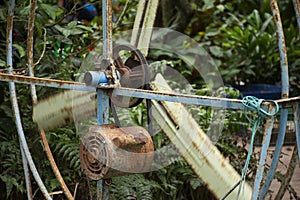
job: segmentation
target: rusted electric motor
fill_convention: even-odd
[[[130,127],[118,128],[114,125],[98,125],[90,127],[89,132],[83,138],[80,147],[80,160],[83,171],[88,177],[94,180],[106,179],[129,174],[147,172],[150,168],[153,162],[154,148],[152,140],[150,135],[144,128],[136,126]]]

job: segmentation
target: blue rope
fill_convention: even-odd
[[[245,109],[245,113],[244,113],[249,122],[253,124],[253,127],[251,136],[250,147],[247,156],[245,164],[243,168],[240,181],[235,185],[233,189],[229,190],[231,191],[225,195],[222,199],[225,199],[238,185],[239,187],[238,193],[236,199],[238,199],[244,182],[245,181],[252,153],[254,144],[254,138],[257,131],[260,125],[263,123],[266,116],[274,116],[279,110],[279,106],[276,101],[270,100],[259,99],[253,96],[247,96],[242,99],[242,104],[244,105]],[[275,112],[271,113],[264,109],[263,103],[267,103],[275,105]],[[256,119],[249,117],[246,111],[248,111],[248,110],[256,112],[258,115]]]
[[[278,112],[279,108],[279,107],[276,101],[270,100],[259,99],[253,96],[247,96],[242,99],[243,106],[247,109],[244,111],[250,110],[255,111],[258,115],[258,116],[255,120],[249,117],[247,113],[245,111],[245,115],[249,122],[253,124],[253,127],[251,136],[251,140],[249,149],[244,167],[242,171],[241,179],[238,192],[237,199],[238,199],[244,182],[245,180],[249,165],[253,149],[254,143],[254,138],[257,131],[260,125],[263,123],[266,116],[273,116]],[[276,108],[274,113],[271,113],[264,109],[262,105],[263,102],[268,103],[274,104]]]

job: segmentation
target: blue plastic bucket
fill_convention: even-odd
[[[243,96],[254,96],[258,98],[265,99],[270,99],[274,100],[282,98],[281,97],[281,88],[275,85],[265,84],[249,84],[245,85],[234,85],[233,88],[237,89],[241,92]]]

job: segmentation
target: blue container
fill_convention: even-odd
[[[277,85],[263,84],[249,84],[245,85],[234,85],[233,88],[237,89],[241,92],[243,96],[254,96],[261,99],[266,99],[273,100],[280,99],[281,97],[281,87],[275,86]]]

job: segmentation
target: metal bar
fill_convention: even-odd
[[[99,89],[97,91],[97,115],[98,123],[99,125],[104,124],[108,124],[109,122],[109,98],[105,93],[105,92]]]
[[[289,164],[287,170],[286,174],[281,181],[281,185],[277,194],[275,198],[275,200],[282,200],[285,193],[288,187],[294,173],[297,163],[298,159],[297,154],[298,156],[298,150],[296,144],[294,147],[292,156]]]
[[[34,27],[35,15],[35,11],[37,3],[37,0],[32,0],[30,10],[28,26],[27,45],[28,64],[29,76],[35,77],[34,76],[34,69],[33,52],[33,41]],[[37,102],[36,88],[34,84],[31,84],[31,94],[33,102],[33,104],[36,104]]]
[[[280,129],[277,140],[275,151],[273,156],[271,165],[266,177],[266,180],[263,186],[259,195],[259,200],[263,200],[265,196],[269,189],[271,183],[275,174],[275,173],[280,156],[282,146],[284,142],[284,140],[286,129],[287,124],[288,110],[287,108],[283,108],[282,110],[281,108],[280,119]]]
[[[256,200],[258,197],[261,184],[263,177],[264,168],[267,156],[267,151],[270,143],[272,132],[274,121],[274,117],[268,117],[266,121],[264,135],[263,139],[263,143],[260,156],[259,164],[256,175],[254,185],[252,197],[252,200]],[[274,108],[270,108],[270,113],[274,113],[275,112]]]
[[[11,99],[14,113],[15,117],[15,121],[20,140],[21,140],[22,148],[27,159],[29,166],[34,177],[38,185],[44,196],[47,200],[51,200],[52,199],[49,194],[40,177],[33,161],[28,147],[22,126],[19,109],[17,99],[15,87],[15,84],[11,82],[9,84]]]
[[[270,5],[272,12],[275,26],[277,39],[278,41],[278,46],[280,53],[281,76],[282,88],[282,92],[281,96],[284,100],[284,98],[288,98],[289,94],[289,85],[288,66],[287,54],[286,50],[285,39],[282,25],[281,20],[280,14],[277,2],[277,0],[270,0]]]
[[[112,24],[112,0],[102,0],[102,17],[103,37],[103,55],[108,59],[110,64],[110,68],[113,79],[115,85],[119,85],[119,80],[117,74],[116,68],[115,66],[112,58],[113,58],[112,30],[113,29]]]
[[[51,199],[51,198],[38,173],[35,166],[33,161],[25,138],[20,115],[17,98],[16,94],[15,83],[13,82],[9,82],[9,86],[11,101],[15,118],[15,123],[17,127],[17,130],[21,146],[21,150],[22,154],[26,156],[26,158],[22,157],[24,168],[28,199],[32,199],[32,193],[30,184],[29,175],[28,164],[37,183],[45,198],[49,200]],[[10,0],[9,5],[9,13],[7,29],[7,65],[9,66],[8,71],[8,73],[12,73],[13,68],[12,57],[12,36],[13,12],[15,4],[15,0]]]
[[[104,39],[103,46],[103,54],[107,56],[108,58],[112,58],[112,4],[111,0],[102,0],[102,18],[103,36],[103,41]]]
[[[15,6],[15,2],[14,0],[10,0],[9,2],[8,15],[7,28],[6,39],[7,37],[6,44],[7,64],[9,66],[8,71],[8,73],[12,73],[13,68],[12,55],[12,40],[13,22],[14,10]],[[28,200],[32,200],[32,190],[30,178],[30,172],[28,166],[28,164],[24,150],[23,151],[21,140],[19,136],[20,149],[22,158],[22,161],[25,178],[25,182],[27,195]],[[9,86],[10,90],[15,90],[14,87],[14,83],[9,83]],[[13,96],[11,96],[11,101],[13,100]],[[15,112],[15,116],[17,117],[16,114]]]
[[[294,109],[294,116],[296,137],[298,151],[299,159],[300,161],[300,102],[297,102],[293,109]]]
[[[241,100],[233,99],[222,98],[203,96],[191,95],[179,94],[167,92],[163,92],[144,90],[135,89],[123,88],[116,88],[113,92],[117,95],[128,96],[128,97],[132,96],[133,97],[150,99],[160,101],[164,101],[179,102],[185,104],[191,104],[207,106],[211,106],[223,108],[238,109],[243,109],[243,104],[242,106]]]
[[[296,15],[297,22],[299,31],[299,38],[300,36],[300,1],[298,0],[293,0],[294,7]]]
[[[68,81],[56,80],[45,78],[41,78],[25,76],[8,74],[0,73],[0,80],[3,81],[19,83],[28,84],[34,84],[38,86],[42,86],[55,88],[68,89],[74,90],[89,91],[94,92],[96,91],[95,87],[91,87],[87,86],[83,83],[77,82]]]
[[[26,156],[22,147],[22,145],[21,141],[19,142],[20,144],[21,150],[22,162],[24,170],[25,180],[26,189],[27,195],[28,200],[32,200],[33,199],[32,196],[32,190],[30,176],[30,172],[28,167],[28,163],[26,157]],[[20,138],[18,139],[20,140]]]
[[[106,56],[110,63],[111,70],[112,76],[116,85],[119,85],[119,81],[117,76],[117,72],[112,60],[113,55],[112,38],[112,0],[102,0],[102,21],[104,45],[103,46],[103,54]],[[103,90],[99,89],[97,89],[97,106],[98,104],[97,110],[97,114],[98,124],[108,124],[109,114],[109,97],[105,94]],[[102,199],[104,200],[109,199],[109,195],[108,188],[104,183],[102,179],[97,182],[97,187],[98,191],[97,196],[98,199]]]
[[[282,93],[281,95],[282,99],[288,98],[289,96],[289,83],[288,68],[288,64],[286,48],[284,34],[279,10],[277,2],[277,0],[270,0],[270,5],[272,12],[275,26],[278,43],[278,46],[280,54],[281,77],[282,87]],[[281,110],[280,123],[280,131],[278,136],[275,150],[270,168],[268,174],[267,174],[265,183],[263,186],[259,196],[259,199],[264,199],[265,196],[269,188],[274,176],[279,159],[282,146],[284,142],[285,133],[286,131],[288,112],[287,108],[282,108]]]
[[[292,107],[291,104],[292,103],[296,102],[300,102],[300,96],[296,97],[294,97],[282,99],[274,100],[279,104],[280,104],[284,107]]]
[[[109,122],[109,98],[102,89],[97,89],[97,117],[98,123],[99,125],[104,124],[108,124]],[[104,184],[104,182],[103,180],[99,180],[97,183],[97,191],[98,191],[97,195],[97,199],[102,200],[102,199],[105,200],[109,199],[109,197],[108,186]]]
[[[31,4],[29,20],[28,26],[27,47],[28,62],[28,66],[29,76],[34,77],[34,70],[33,49],[33,37],[34,31],[35,11],[37,3],[37,0],[33,0]],[[39,131],[45,150],[47,157],[49,161],[54,174],[59,183],[62,188],[64,193],[66,196],[68,200],[72,200],[74,199],[72,195],[64,181],[62,177],[55,161],[48,142],[47,139],[46,135],[43,129],[40,129]],[[31,84],[31,93],[33,105],[36,105],[38,101],[36,93],[36,89],[35,84]]]
[[[100,86],[98,87],[104,90],[114,89],[114,93],[119,95],[130,96],[140,98],[146,98],[161,101],[159,100],[178,102],[186,104],[194,104],[198,105],[211,106],[222,107],[230,109],[243,109],[242,101],[238,99],[233,99],[204,96],[192,95],[180,94],[164,92],[157,92],[145,90],[126,88],[117,88],[110,86]],[[69,81],[56,80],[45,78],[32,77],[19,75],[15,75],[0,73],[0,81],[15,82],[15,83],[30,84],[32,83],[38,86],[43,86],[55,88],[68,89],[72,90],[85,91],[96,92],[96,88],[91,86],[86,86],[84,83]],[[300,102],[300,96],[296,97],[276,100],[277,103],[284,107],[290,107],[295,102]]]

